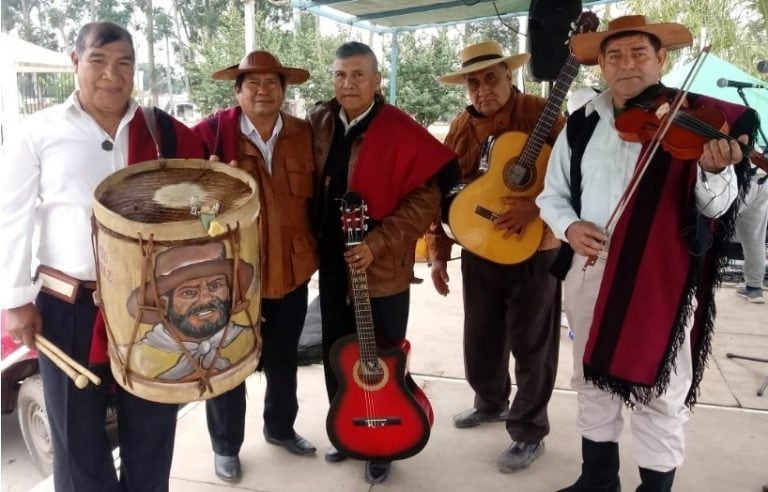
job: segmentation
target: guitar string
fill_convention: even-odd
[[[571,54],[567,60],[561,71],[562,78],[559,77],[555,84],[537,123],[516,164],[521,165],[530,171],[536,169],[536,163],[547,136],[539,135],[547,127],[551,128],[559,111],[559,104],[555,104],[555,100],[552,95],[557,95],[561,104],[567,95],[567,91],[575,77],[578,73],[580,65],[576,58]],[[506,171],[504,180],[508,183],[513,182],[511,176],[516,166],[511,166]]]
[[[365,358],[365,349],[358,332],[357,342],[358,350],[358,361],[360,365],[360,371],[365,409],[365,418],[370,420],[371,410],[371,401],[367,389],[366,380],[365,366],[364,362]],[[354,218],[353,211],[342,206],[342,224],[343,230],[346,235],[347,250],[349,250],[351,245],[357,242],[355,237]],[[358,302],[358,291],[356,273],[356,269],[352,266],[348,264],[348,271],[353,297],[353,306],[355,321],[359,333],[360,324]],[[353,364],[352,371],[352,380],[355,381],[355,367]]]
[[[364,335],[363,337],[358,337],[358,344],[364,363],[362,364],[363,370],[364,392],[366,399],[366,415],[369,420],[375,417],[377,405],[377,393],[369,390],[372,381],[367,362],[374,362],[376,356],[375,351],[371,346],[372,328],[371,324],[367,320],[366,313],[370,318],[370,310],[366,310],[365,306],[369,305],[369,301],[367,294],[367,278],[364,271],[359,271],[353,268],[355,281],[354,282],[356,310],[356,316],[359,329]]]

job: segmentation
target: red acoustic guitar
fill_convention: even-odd
[[[385,350],[379,350],[376,344],[366,274],[349,266],[349,274],[353,296],[357,334],[341,338],[333,346],[330,355],[332,368],[339,382],[339,389],[331,404],[326,424],[330,441],[340,452],[349,457],[367,460],[392,460],[408,458],[423,449],[429,438],[433,417],[431,405],[425,395],[408,373],[407,366],[410,343],[403,339],[398,346]],[[348,248],[360,243],[365,232],[366,206],[357,193],[347,193],[342,200],[342,225]]]

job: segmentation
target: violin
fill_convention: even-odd
[[[674,157],[685,160],[699,159],[703,152],[703,146],[712,139],[736,140],[728,135],[729,127],[724,112],[710,108],[691,108],[684,99],[678,111],[672,114],[673,99],[679,94],[676,90],[657,85],[651,87],[636,97],[628,101],[623,112],[615,118],[615,127],[622,139],[626,141],[644,143],[655,140],[660,128],[669,123],[668,128],[661,138],[660,146]],[[748,157],[753,164],[768,172],[768,158],[751,146],[737,141],[744,155]]]

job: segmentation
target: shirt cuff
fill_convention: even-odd
[[[574,223],[581,220],[576,216],[560,216],[556,222],[555,227],[551,227],[553,232],[557,238],[563,241],[568,242],[566,235],[567,229]]]
[[[42,279],[38,279],[29,286],[5,288],[0,293],[0,309],[11,309],[25,305],[34,302],[42,286]]]

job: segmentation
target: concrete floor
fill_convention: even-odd
[[[573,431],[576,412],[575,394],[568,389],[572,362],[571,345],[563,328],[556,390],[550,405],[551,434],[546,439],[546,453],[528,470],[510,476],[497,472],[495,459],[510,443],[502,422],[471,429],[454,429],[451,416],[471,405],[473,395],[464,378],[461,342],[462,321],[461,282],[458,262],[450,263],[452,292],[445,298],[435,295],[426,264],[416,264],[416,275],[426,281],[413,287],[408,336],[412,343],[411,372],[429,396],[436,416],[427,448],[413,458],[395,463],[387,483],[371,487],[363,481],[363,463],[350,460],[336,464],[326,463],[321,456],[329,444],[325,431],[327,405],[321,366],[316,365],[299,368],[300,411],[295,429],[319,448],[317,457],[296,457],[263,441],[261,418],[265,380],[259,373],[248,379],[249,394],[245,444],[241,453],[244,475],[241,483],[228,486],[213,475],[213,457],[206,430],[204,404],[193,403],[179,419],[170,489],[174,492],[241,490],[266,492],[391,490],[396,491],[551,491],[572,483],[580,471],[580,437]],[[689,446],[686,463],[678,470],[675,491],[759,491],[768,481],[768,396],[758,397],[755,392],[768,373],[768,364],[726,358],[727,351],[768,358],[768,305],[753,305],[736,297],[733,287],[725,287],[718,293],[719,308],[713,355],[702,386],[702,394],[688,427]],[[632,459],[629,433],[625,430],[620,443],[622,465],[621,476],[624,491],[634,490],[640,479]],[[32,490],[52,490],[50,479],[44,481]]]

